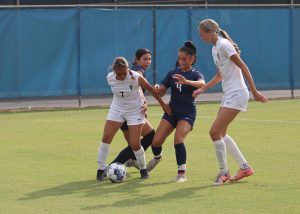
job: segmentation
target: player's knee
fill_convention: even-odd
[[[158,139],[154,137],[153,142],[152,140],[152,145],[155,147],[160,147],[162,145],[161,140]]]
[[[180,143],[184,142],[184,139],[181,137],[175,137],[174,142],[175,146],[176,144],[180,144]]]
[[[135,151],[136,151],[140,150],[141,146],[139,143],[132,143],[131,146],[132,150]]]
[[[212,127],[209,132],[211,138],[214,139],[219,138],[221,134],[220,131]]]
[[[109,144],[111,143],[112,139],[110,136],[106,135],[105,134],[102,138],[102,142]]]

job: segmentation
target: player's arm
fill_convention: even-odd
[[[215,76],[206,84],[200,89],[203,91],[203,92],[219,83],[220,82],[222,81],[222,77],[219,72],[219,70],[217,70],[217,72]]]
[[[158,101],[162,108],[166,113],[170,115],[172,114],[170,106],[165,103],[160,96],[156,93],[154,89],[148,82],[144,77],[140,76],[138,78],[139,85],[150,93],[151,93],[154,98]]]
[[[201,79],[196,81],[188,80],[183,76],[178,74],[174,74],[173,77],[176,81],[176,84],[183,84],[192,86],[196,88],[200,88],[204,86],[205,84],[205,80]]]
[[[160,97],[164,96],[167,90],[167,88],[163,85],[155,84],[153,88],[154,92],[158,94]]]
[[[230,57],[230,60],[234,62],[241,70],[249,85],[251,91],[255,100],[257,101],[264,102],[264,103],[268,101],[268,99],[258,91],[257,90],[255,85],[251,74],[247,66],[243,61],[238,54],[235,54]]]
[[[222,81],[222,77],[219,72],[219,71],[218,69],[216,74],[209,82],[199,89],[194,91],[193,93],[193,97],[197,97],[200,94],[204,92],[208,89],[214,86],[220,82]]]

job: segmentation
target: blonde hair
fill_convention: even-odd
[[[130,69],[129,70],[129,65],[127,61],[124,57],[116,57],[113,62],[112,68],[114,72],[116,70],[114,69],[121,68],[127,68],[128,71],[131,76],[132,81],[133,80],[135,79]]]
[[[202,21],[201,21],[198,27],[199,31],[201,29],[205,32],[207,33],[212,32],[216,34],[221,34],[222,37],[230,41],[230,42],[234,47],[238,54],[240,55],[241,51],[238,46],[230,37],[227,32],[223,30],[220,28],[218,23],[211,19],[206,19]]]
[[[115,70],[117,68],[123,67],[124,69],[125,67],[128,68],[129,66],[127,60],[123,57],[116,57],[113,62],[112,69]]]

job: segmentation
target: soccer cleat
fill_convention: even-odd
[[[141,169],[140,171],[141,179],[148,179],[149,178],[149,174],[147,169]]]
[[[221,185],[223,184],[230,179],[230,174],[228,170],[226,173],[222,172],[219,173],[216,178],[214,185]]]
[[[109,167],[109,165],[107,165],[104,170],[104,177],[107,177],[107,171]]]
[[[238,170],[237,174],[235,176],[231,176],[229,180],[230,181],[237,181],[246,177],[251,176],[254,172],[254,170],[250,167],[246,169],[242,169]]]
[[[186,173],[181,173],[177,174],[176,178],[176,182],[181,183],[187,181],[185,174]]]
[[[132,159],[128,159],[130,160],[126,161],[124,165],[127,167],[136,167],[134,168],[139,169],[139,167],[137,163],[137,160]]]
[[[102,182],[104,180],[105,174],[105,170],[102,170],[98,169],[97,172],[96,180],[100,182]]]
[[[155,157],[148,162],[147,167],[146,167],[149,172],[155,168],[158,163],[162,160],[162,156],[161,156],[158,158]]]

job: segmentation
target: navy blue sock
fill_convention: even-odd
[[[186,164],[186,149],[184,143],[179,143],[181,144],[176,144],[174,145],[175,149],[177,164],[179,166],[183,164]]]
[[[113,163],[118,162],[122,164],[124,164],[127,160],[132,159],[136,160],[136,158],[133,151],[132,150],[130,146],[126,146],[128,147],[124,148],[112,162]],[[152,142],[155,132],[154,128],[151,132],[144,136],[141,140],[141,144],[145,151],[146,151],[148,147],[152,144]]]
[[[113,163],[119,162],[119,163],[123,164],[132,157],[136,157],[135,156],[133,152],[131,147],[130,146],[126,146],[128,147],[124,148],[112,162]]]
[[[151,147],[152,141],[153,139],[155,134],[155,130],[154,129],[146,135],[141,139],[141,145],[144,149],[145,152],[149,147],[150,145]],[[133,152],[130,157],[130,159],[136,160],[136,158]]]
[[[151,147],[152,141],[153,139],[155,134],[155,130],[154,129],[146,135],[141,139],[141,144],[144,149],[145,152],[149,147],[150,145]]]
[[[160,155],[162,151],[162,147],[161,146],[157,147],[154,147],[152,144],[151,149],[152,147],[152,151],[154,155],[155,156],[156,156]]]

